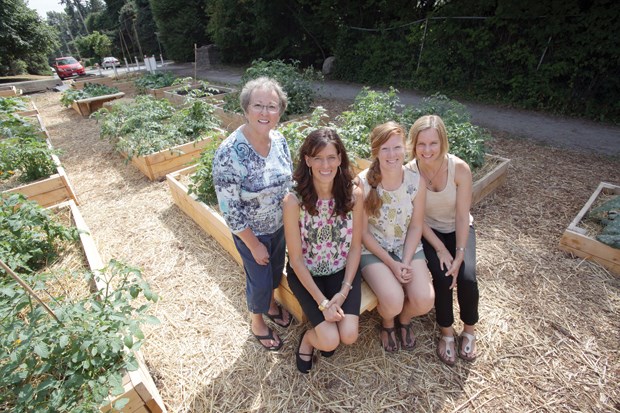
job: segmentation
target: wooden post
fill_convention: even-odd
[[[418,72],[420,64],[423,47],[427,30],[428,22],[428,18],[426,18],[425,21],[425,26],[423,36],[421,43],[419,55],[418,62],[416,69],[416,73]]]

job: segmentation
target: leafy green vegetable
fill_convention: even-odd
[[[108,95],[112,94],[119,93],[119,88],[111,87],[95,83],[86,83],[82,90],[72,89],[68,89],[62,93],[60,101],[63,106],[68,107],[75,101],[94,97]]]

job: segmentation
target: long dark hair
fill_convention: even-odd
[[[353,185],[352,181],[353,177],[350,167],[350,163],[344,145],[335,130],[328,128],[320,128],[312,132],[307,136],[299,150],[297,166],[293,174],[293,178],[296,183],[296,191],[300,199],[302,207],[312,215],[318,215],[316,207],[318,196],[313,181],[310,169],[307,165],[305,157],[314,157],[324,148],[330,143],[334,145],[340,157],[341,163],[335,176],[332,191],[335,202],[334,215],[338,215],[343,216],[353,209],[354,204],[353,197]]]

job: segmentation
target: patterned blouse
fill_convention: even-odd
[[[292,163],[287,143],[282,133],[270,130],[271,148],[266,158],[256,152],[243,134],[240,127],[228,136],[221,144],[214,157],[212,175],[220,210],[231,231],[236,234],[250,227],[256,236],[274,233],[283,225],[282,200],[292,184]]]
[[[404,245],[407,232],[413,213],[413,202],[417,194],[420,180],[419,174],[407,168],[404,168],[404,177],[402,185],[397,189],[393,191],[384,190],[380,184],[377,188],[378,194],[382,201],[382,206],[379,211],[379,216],[368,217],[368,227],[370,232],[384,250],[395,254],[402,259],[404,251]],[[368,169],[359,173],[359,177],[364,187],[366,195],[371,189],[366,177]],[[372,254],[364,246],[361,254]],[[416,253],[423,248],[420,242],[416,249]]]
[[[316,205],[318,214],[314,216],[308,213],[305,209],[301,208],[299,222],[302,245],[302,252],[306,266],[312,275],[316,277],[330,275],[339,271],[345,267],[352,240],[352,226],[353,222],[352,211],[348,212],[345,217],[333,215],[335,204],[334,199],[324,200],[319,199]]]

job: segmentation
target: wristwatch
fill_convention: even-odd
[[[328,303],[329,305],[329,301],[328,299],[324,299],[318,306],[318,309],[322,312],[326,310],[327,308]]]

